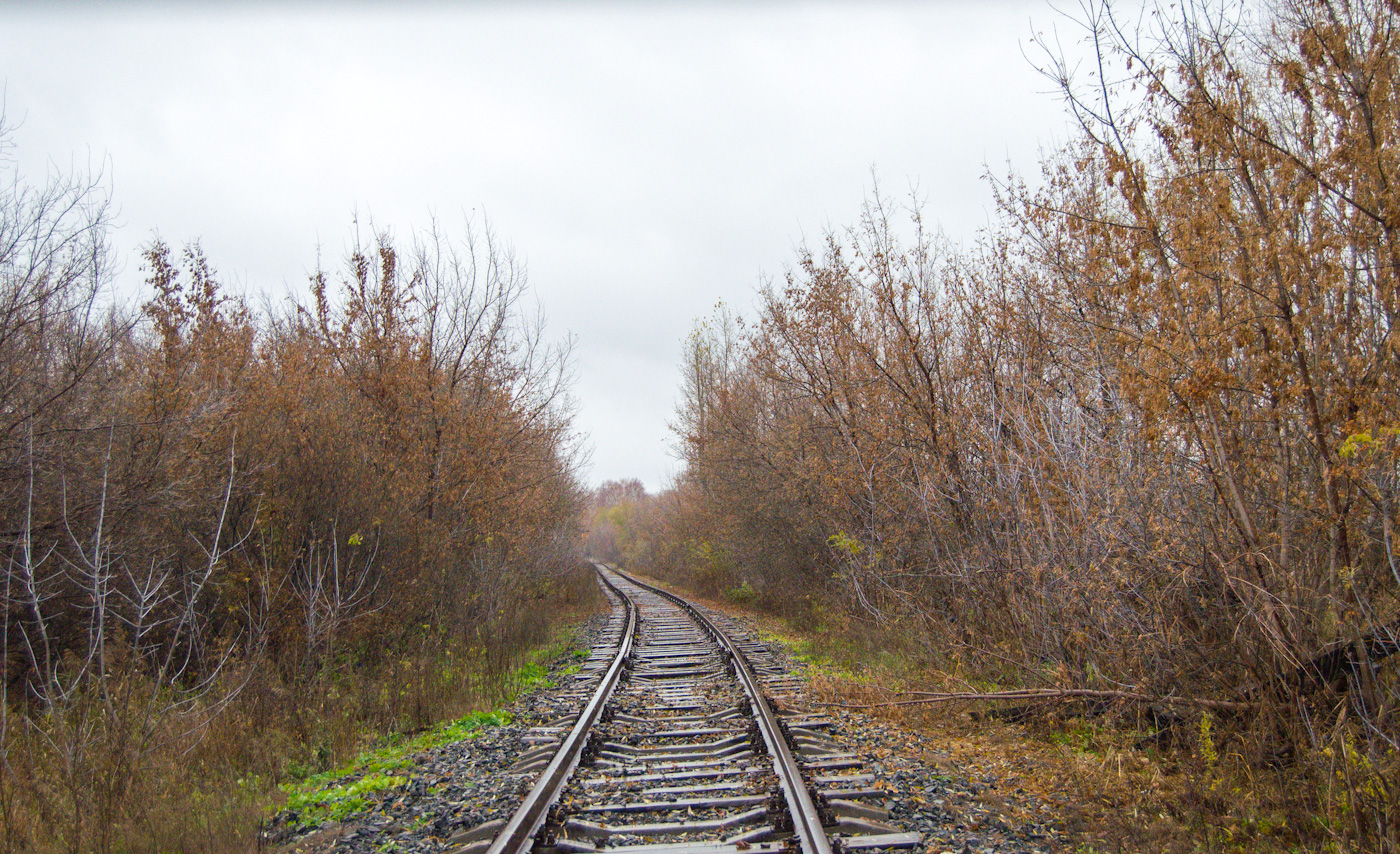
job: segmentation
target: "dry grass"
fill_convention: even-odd
[[[117,726],[82,728],[79,714],[91,725],[94,709],[74,707],[45,721],[10,714],[0,748],[0,852],[231,852],[256,850],[259,825],[282,798],[278,785],[337,767],[385,736],[419,730],[432,723],[501,705],[516,690],[518,668],[544,648],[562,647],[574,625],[602,604],[595,596],[579,596],[536,611],[539,631],[518,631],[525,622],[516,620],[516,636],[491,648],[446,645],[371,668],[350,668],[303,685],[288,682],[269,664],[226,673],[226,679],[241,683],[241,692],[222,710],[193,709],[162,719],[138,744]],[[131,718],[117,714],[110,722],[121,725]]]
[[[1243,778],[1221,770],[1208,780],[1192,751],[1162,754],[1133,747],[1144,734],[1125,719],[1102,718],[1092,720],[1058,715],[1052,710],[1028,723],[1012,724],[990,719],[982,712],[944,707],[889,707],[869,710],[872,714],[932,735],[944,750],[949,773],[977,777],[992,775],[1004,781],[1003,789],[1022,788],[1059,813],[1058,825],[1075,847],[1099,851],[1166,852],[1292,850],[1302,841],[1289,831],[1288,812],[1276,789],[1273,796],[1266,796],[1267,780]],[[840,680],[823,677],[815,687],[832,702],[861,703],[874,699],[867,685],[853,687]]]

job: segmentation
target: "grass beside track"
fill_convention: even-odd
[[[338,768],[310,776],[300,781],[284,783],[280,787],[287,797],[282,807],[297,812],[302,824],[319,824],[329,821],[341,821],[408,783],[410,777],[396,773],[412,768],[412,756],[441,746],[474,738],[482,728],[510,723],[511,715],[502,709],[488,712],[474,712],[462,717],[435,725],[426,732],[411,737],[401,734],[388,737],[379,746],[358,755],[350,762]]]

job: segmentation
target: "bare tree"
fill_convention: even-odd
[[[384,605],[373,606],[372,601],[382,582],[376,563],[379,548],[378,533],[372,535],[370,544],[365,544],[363,535],[357,532],[349,536],[342,546],[337,522],[332,521],[327,537],[317,537],[314,532],[292,578],[293,587],[302,605],[305,622],[306,661],[310,673],[318,672],[326,662],[334,658],[336,639],[341,630],[351,621],[380,609]]]

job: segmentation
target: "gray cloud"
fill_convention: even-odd
[[[823,5],[477,5],[233,6],[211,10],[161,3],[115,10],[95,5],[25,6],[0,10],[0,53],[10,120],[23,119],[15,152],[29,174],[72,162],[107,162],[124,223],[118,242],[128,254],[156,229],[170,242],[199,238],[220,272],[255,292],[299,289],[320,245],[332,259],[344,250],[353,209],[402,234],[437,215],[450,227],[481,211],[529,264],[530,278],[555,334],[578,336],[580,427],[592,437],[594,481],[637,475],[654,490],[677,465],[665,455],[681,340],[720,299],[746,309],[762,271],[779,274],[802,238],[854,220],[874,167],[888,192],[917,182],[935,219],[953,236],[966,239],[987,220],[990,195],[980,177],[987,163],[1000,172],[1007,158],[1032,171],[1037,145],[1064,134],[1059,106],[1020,52],[1032,26],[1055,14],[1038,2]],[[121,284],[135,290],[140,277],[131,259]]]

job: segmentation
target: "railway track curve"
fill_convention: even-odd
[[[525,737],[531,747],[516,764],[517,773],[536,777],[524,801],[511,818],[469,847],[472,854],[584,854],[605,849],[630,854],[797,854],[876,852],[917,847],[922,837],[887,824],[873,775],[861,773],[860,762],[824,733],[831,720],[788,710],[784,702],[801,684],[774,657],[769,649],[724,617],[606,566],[594,565],[616,605],[603,638],[577,676],[573,690],[582,695],[579,714],[538,727]]]

